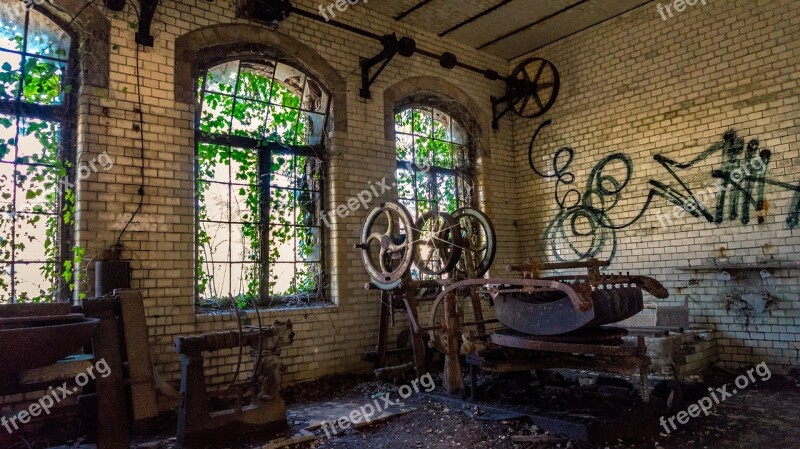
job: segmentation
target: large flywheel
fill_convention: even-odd
[[[411,266],[414,252],[413,227],[413,221],[408,211],[402,204],[392,201],[386,201],[373,208],[368,215],[361,233],[361,242],[356,245],[361,251],[362,261],[374,285],[383,290],[389,290],[397,287]]]

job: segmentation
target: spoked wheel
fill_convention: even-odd
[[[473,292],[478,299],[477,303],[484,302],[491,302],[488,292],[482,289],[475,288],[471,287],[469,291],[460,292],[456,297],[458,313],[461,315],[461,320],[473,321],[482,321],[483,310],[478,311],[475,309],[476,303],[472,298]],[[428,335],[429,345],[434,348],[439,352],[446,353],[442,344],[442,338],[446,331],[446,323],[444,310],[445,306],[445,301],[441,301],[433,305],[428,317]],[[476,329],[480,325],[473,325]],[[479,336],[485,332],[478,332]],[[471,317],[469,314],[471,308]]]
[[[526,118],[533,118],[541,116],[551,108],[557,99],[560,85],[559,73],[554,65],[549,61],[539,58],[531,58],[524,61],[517,66],[510,76],[510,90],[514,99],[512,105],[512,109],[518,116]]]
[[[421,273],[434,276],[443,274],[452,271],[456,266],[461,256],[463,247],[462,236],[458,223],[453,217],[446,213],[430,211],[424,214],[416,221],[414,231],[414,262]]]
[[[458,222],[461,233],[463,244],[462,256],[457,266],[458,273],[464,277],[471,275],[469,268],[474,269],[474,277],[481,277],[488,271],[492,264],[496,253],[496,234],[491,222],[484,213],[476,209],[467,207],[456,210],[453,214],[453,218]]]
[[[396,288],[411,265],[414,251],[412,220],[408,211],[402,204],[391,201],[387,201],[380,204],[371,210],[367,217],[361,233],[361,243],[355,245],[360,249],[363,263],[374,284],[379,288],[385,290]]]
[[[466,207],[457,210],[453,213],[453,217],[458,223],[461,234],[462,248],[462,253],[454,272],[458,277],[463,279],[478,278],[484,275],[492,265],[496,252],[496,234],[491,222],[483,212],[473,208]],[[480,335],[485,334],[485,327],[482,323],[483,319],[482,301],[489,299],[485,293],[480,291],[475,287],[470,287],[468,292],[463,292],[461,309],[464,310],[464,302],[470,303],[473,317]],[[442,327],[445,323],[442,314],[439,310],[442,303],[435,303],[429,317],[429,327],[433,329]],[[433,342],[440,343],[435,329],[428,333]]]

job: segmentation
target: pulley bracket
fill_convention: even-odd
[[[137,31],[135,35],[135,42],[140,45],[151,47],[154,47],[154,38],[150,33],[151,24],[159,2],[159,0],[140,0],[140,14]]]
[[[519,64],[511,74],[505,78],[506,92],[504,96],[499,98],[491,97],[493,116],[493,129],[497,130],[499,126],[499,120],[509,112],[513,112],[518,116],[525,118],[533,118],[538,117],[546,113],[556,101],[560,85],[559,75],[555,66],[549,61],[539,58],[530,58]]]
[[[361,58],[360,64],[362,75],[362,86],[359,93],[362,98],[367,99],[371,99],[370,87],[377,79],[383,71],[397,54],[406,57],[412,56],[416,50],[416,43],[412,38],[404,37],[398,40],[396,33],[384,35],[381,41],[384,49],[377,55],[371,58]],[[371,69],[380,63],[380,65],[374,74],[370,75]]]

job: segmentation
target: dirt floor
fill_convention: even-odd
[[[451,398],[445,405],[425,392],[424,388],[398,403],[398,385],[349,377],[337,377],[294,387],[286,391],[290,429],[283,435],[288,437],[302,432],[314,440],[292,447],[325,449],[342,448],[506,448],[511,449],[550,448],[601,449],[610,448],[659,449],[800,448],[800,380],[783,376],[773,376],[768,380],[755,382],[713,407],[709,416],[693,417],[667,434],[659,424],[660,415],[672,416],[666,410],[666,403],[656,398],[649,408],[643,406],[636,393],[625,382],[591,381],[593,375],[585,373],[548,373],[539,376],[482,377],[480,393],[488,401],[463,406]],[[533,424],[529,417],[497,416],[493,407],[511,408],[524,414],[571,420],[580,424],[591,423],[593,429],[626,429],[639,436],[591,443],[547,434],[544,426]],[[319,419],[325,418],[330,421],[368,404],[385,404],[381,397],[387,395],[393,405],[385,407],[389,417],[372,419],[373,424],[335,434],[330,427],[320,428]],[[709,393],[707,387],[734,386],[734,375],[718,372],[704,378],[705,383],[683,392],[685,403],[676,413]],[[272,448],[265,439],[254,438],[210,446],[215,448],[240,449]],[[140,447],[172,448],[171,440]]]
[[[310,446],[322,449],[337,448],[405,448],[409,447],[440,448],[510,448],[519,449],[551,447],[597,449],[610,448],[662,449],[788,448],[800,448],[800,387],[794,379],[772,377],[769,381],[751,386],[715,406],[708,417],[689,418],[688,424],[678,426],[668,434],[659,425],[660,413],[646,413],[635,407],[626,409],[624,405],[616,404],[622,411],[642,416],[622,416],[615,423],[648,428],[650,435],[636,440],[615,440],[592,444],[569,440],[554,444],[544,444],[513,441],[523,436],[542,435],[546,430],[531,423],[527,418],[492,421],[479,419],[482,406],[472,407],[471,412],[479,414],[476,418],[467,416],[455,407],[444,405],[424,395],[412,395],[406,402],[419,408],[414,411],[394,418],[382,424],[356,430],[348,430],[342,435],[329,438],[322,432],[318,441]],[[614,394],[597,396],[587,393],[556,389],[531,402],[540,404],[539,410],[559,405],[568,407],[573,414],[575,404],[584,404],[582,413],[591,413],[591,409],[604,408],[603,403],[635,403],[639,399],[630,397],[616,398]],[[393,386],[372,383],[357,385],[347,392],[342,392],[342,398],[351,401],[359,397],[365,400]],[[722,379],[717,376],[708,385],[719,387],[728,382],[733,386],[733,378]],[[504,379],[495,383],[508,385],[519,382]],[[494,392],[494,398],[502,397]]]

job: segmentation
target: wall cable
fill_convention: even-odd
[[[97,0],[90,0],[75,14],[68,23],[66,27],[69,28],[72,24],[83,12],[85,10],[95,2]]]
[[[143,105],[141,89],[140,62],[140,53],[139,49],[140,45],[136,43],[135,56],[135,61],[136,65],[135,70],[136,85],[137,89],[139,141],[140,141],[140,184],[137,192],[139,196],[139,201],[137,207],[121,231],[114,246],[115,249],[121,249],[121,240],[129,226],[142,209],[144,198],[145,174],[145,162],[144,153],[145,147],[144,128]],[[139,11],[132,2],[131,5],[135,12],[137,17],[139,17]]]

